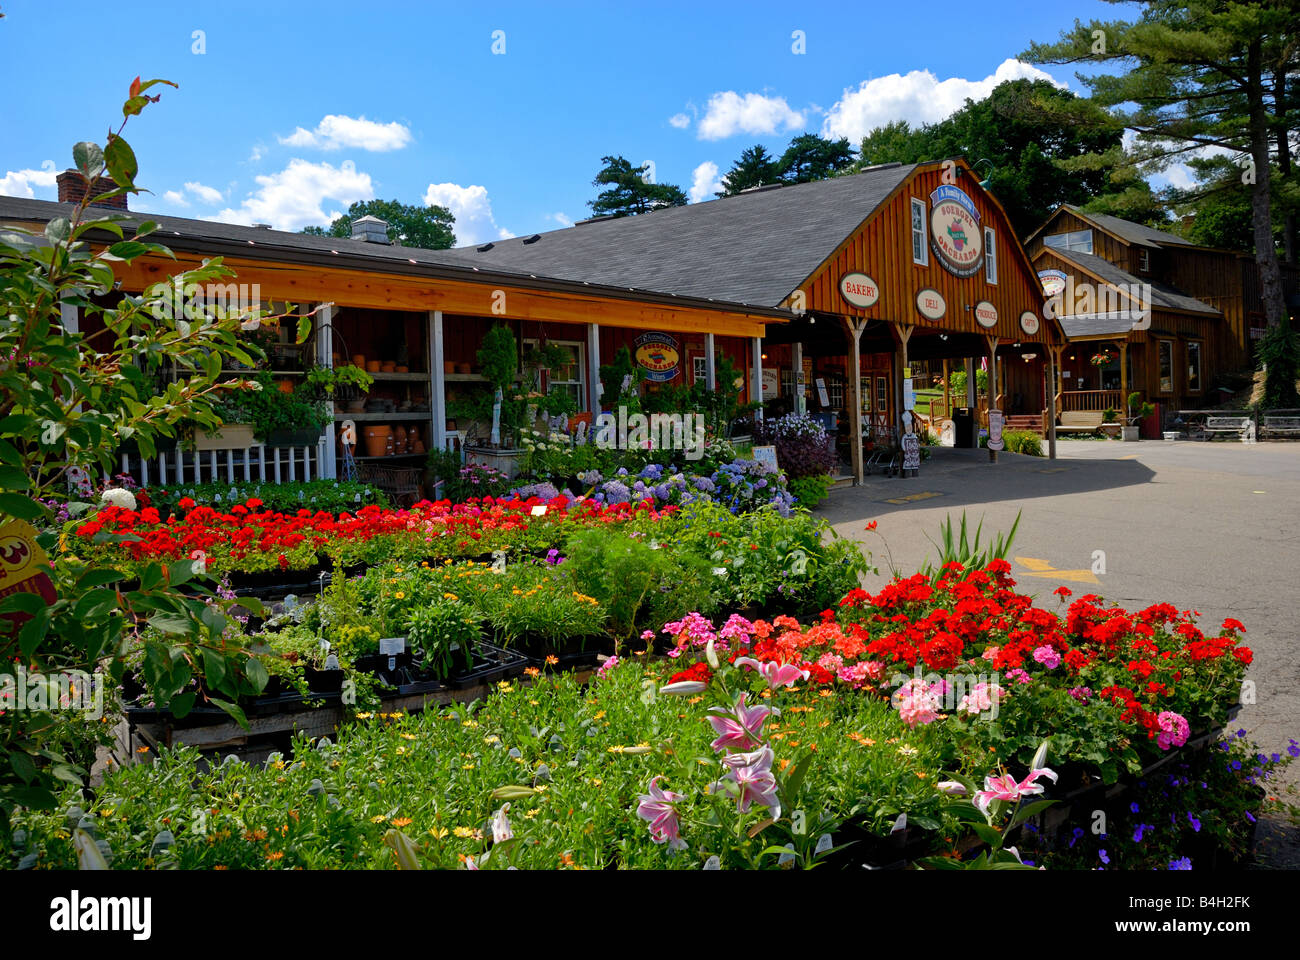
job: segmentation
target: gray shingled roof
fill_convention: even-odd
[[[804,280],[913,172],[915,164],[874,169],[828,180],[764,190],[627,217],[589,222],[542,234],[530,244],[518,238],[495,242],[485,253],[469,246],[435,253],[443,262],[534,273],[551,277],[649,289],[699,297],[775,307]]]
[[[1194,246],[1191,242],[1180,236],[1110,215],[1097,213],[1085,213],[1077,208],[1066,205],[1066,209],[1093,222],[1103,229],[1130,243],[1153,248],[1167,245]]]
[[[1121,311],[1112,313],[1065,316],[1059,318],[1062,327],[1068,339],[1090,337],[1123,335],[1132,330],[1139,317],[1127,311]]]
[[[1043,248],[1048,252],[1091,272],[1107,283],[1115,285],[1149,284],[1151,289],[1151,299],[1153,307],[1188,312],[1221,316],[1221,311],[1166,284],[1138,277],[1100,257],[1076,251],[1053,248]]]

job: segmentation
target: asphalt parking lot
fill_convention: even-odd
[[[869,476],[861,487],[837,487],[819,511],[840,534],[864,541],[880,572],[865,585],[871,590],[888,581],[891,567],[909,574],[938,552],[934,544],[946,515],[959,519],[963,509],[972,527],[982,519],[985,531],[1008,531],[1020,513],[1020,526],[1008,558],[1021,588],[1039,596],[1043,606],[1055,607],[1051,591],[1063,583],[1077,594],[1093,592],[1133,610],[1161,601],[1197,611],[1207,632],[1231,616],[1243,622],[1256,657],[1246,677],[1256,683],[1256,702],[1245,706],[1238,720],[1265,751],[1282,750],[1291,736],[1300,739],[1300,498],[1300,443],[1062,441],[1055,461],[1002,453],[994,465],[985,451],[937,449],[914,479]],[[1300,867],[1300,837],[1295,826],[1271,819],[1261,832],[1260,855],[1266,865]],[[1295,764],[1275,790],[1294,789],[1300,780]],[[862,529],[871,519],[879,524],[874,533]]]

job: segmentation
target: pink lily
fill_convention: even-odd
[[[648,794],[640,795],[637,816],[649,822],[652,839],[657,843],[668,842],[671,849],[686,849],[687,843],[679,837],[680,824],[674,804],[683,799],[683,795],[657,787],[657,782],[662,777],[656,776],[650,781]]]
[[[740,657],[734,663],[736,667],[750,668],[760,673],[768,683],[770,688],[774,690],[784,686],[791,686],[800,679],[807,680],[810,675],[810,671],[800,669],[792,665],[773,662],[762,662],[750,657]]]
[[[1024,796],[1042,794],[1045,788],[1035,782],[1045,776],[1055,783],[1058,775],[1048,768],[1033,769],[1022,781],[1017,781],[1012,774],[985,777],[985,790],[975,792],[973,800],[975,806],[987,815],[991,803],[996,800],[1015,802]]]
[[[507,815],[511,804],[507,802],[497,811],[492,822],[492,831],[494,844],[500,843],[513,838],[513,831]]]
[[[777,794],[777,782],[770,769],[775,756],[770,746],[765,746],[753,753],[740,755],[733,754],[723,759],[723,763],[730,768],[721,780],[713,785],[713,790],[724,790],[735,795],[739,813],[747,813],[753,803],[769,808],[774,819],[780,817],[780,804]]]
[[[750,707],[746,705],[748,692],[742,692],[733,708],[712,707],[710,710],[724,715],[707,717],[708,721],[719,735],[712,744],[714,751],[741,751],[752,750],[760,745],[762,726],[773,709],[762,705]]]

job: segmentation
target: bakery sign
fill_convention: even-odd
[[[960,277],[973,276],[983,266],[983,248],[980,214],[970,197],[959,188],[951,185],[940,185],[930,196],[930,238],[931,246],[940,263],[950,272]]]
[[[635,359],[638,365],[646,371],[646,379],[653,382],[664,382],[673,380],[677,375],[680,358],[678,343],[676,339],[664,333],[658,332],[647,332],[635,340]]]
[[[879,299],[879,288],[873,279],[861,272],[847,273],[842,277],[839,286],[841,296],[851,305],[860,308],[868,308],[874,305]]]

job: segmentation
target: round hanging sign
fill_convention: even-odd
[[[879,289],[874,280],[865,274],[858,272],[845,274],[842,278],[839,285],[841,296],[850,304],[856,307],[865,308],[873,306],[879,299]]]
[[[931,246],[940,262],[948,271],[960,277],[968,277],[978,272],[983,263],[983,246],[979,212],[970,197],[963,190],[951,185],[941,185],[931,193],[930,234]]]
[[[941,294],[934,289],[926,288],[918,292],[916,296],[916,303],[918,311],[928,319],[937,320],[943,317],[946,311],[946,304]]]
[[[1036,314],[1032,311],[1026,311],[1021,314],[1019,321],[1020,326],[1023,332],[1031,336],[1036,334],[1040,328],[1040,321]]]
[[[990,301],[981,301],[975,305],[974,310],[975,317],[978,323],[983,327],[990,329],[996,326],[998,322],[998,313],[996,308]]]

